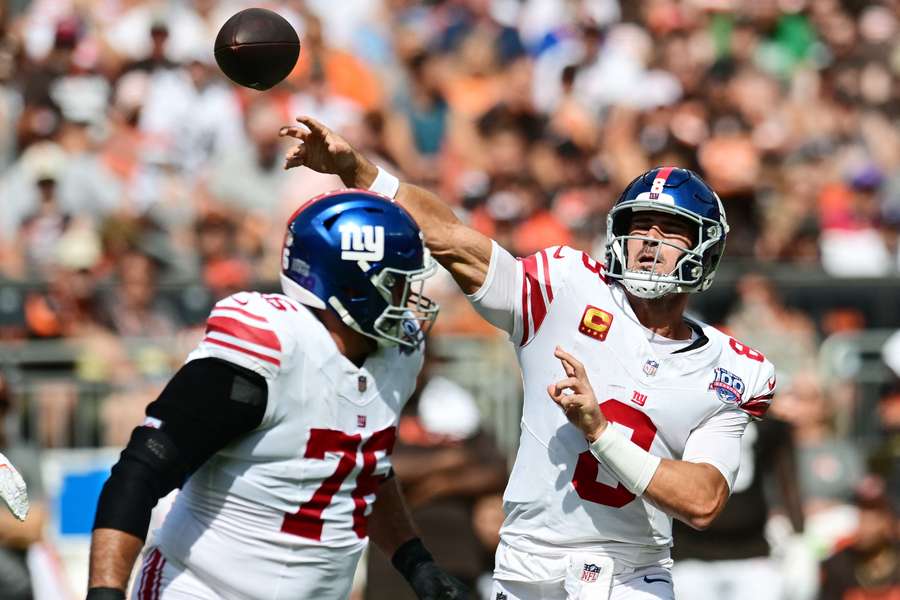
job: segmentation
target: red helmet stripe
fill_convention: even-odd
[[[664,183],[668,178],[675,167],[661,167],[658,171],[654,179],[662,179]]]

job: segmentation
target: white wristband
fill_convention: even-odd
[[[602,464],[608,467],[627,490],[638,496],[642,495],[648,486],[661,461],[660,458],[642,449],[609,425],[590,446],[590,451]]]
[[[394,199],[399,189],[400,183],[399,179],[380,167],[377,167],[377,176],[367,190],[386,196],[391,199]]]

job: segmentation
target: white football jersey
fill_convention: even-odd
[[[191,476],[179,494],[155,540],[167,560],[184,566],[224,598],[325,599],[345,597],[350,584],[345,574],[348,560],[354,564],[366,543],[366,524],[377,489],[388,473],[399,413],[415,387],[423,352],[403,353],[397,347],[380,349],[358,367],[340,353],[327,330],[306,307],[282,295],[242,291],[217,303],[208,318],[205,338],[186,360],[215,356],[260,373],[268,383],[267,407],[261,425],[219,451]]]
[[[486,282],[469,300],[488,320],[507,331],[516,345],[524,383],[524,402],[519,451],[504,496],[506,513],[495,575],[498,579],[530,581],[555,578],[558,574],[528,556],[553,557],[568,550],[611,555],[624,566],[670,565],[671,518],[647,500],[633,495],[591,454],[582,432],[572,425],[548,395],[547,387],[566,376],[553,350],[558,345],[583,362],[607,420],[639,446],[661,458],[710,463],[721,471],[731,489],[740,462],[740,438],[749,418],[763,416],[775,388],[774,367],[762,355],[708,325],[689,321],[695,338],[680,342],[662,339],[643,327],[636,317],[621,286],[605,279],[604,267],[585,254],[568,247],[554,247],[518,261],[495,243]]]

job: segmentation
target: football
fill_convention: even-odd
[[[284,79],[293,69],[299,56],[300,42],[297,33],[287,20],[275,12],[259,8],[249,8],[239,12],[228,19],[217,34],[214,49],[215,58],[221,70],[233,81],[243,86],[258,90],[269,89]]]

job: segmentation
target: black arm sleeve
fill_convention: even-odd
[[[217,358],[205,358],[188,362],[174,375],[158,398],[147,407],[146,414],[160,421],[159,428],[145,426],[137,427],[104,486],[98,502],[94,528],[110,528],[123,531],[144,539],[148,529],[151,511],[159,499],[183,484],[187,477],[213,455],[233,440],[259,426],[265,414],[268,390],[266,380],[255,372]]]

